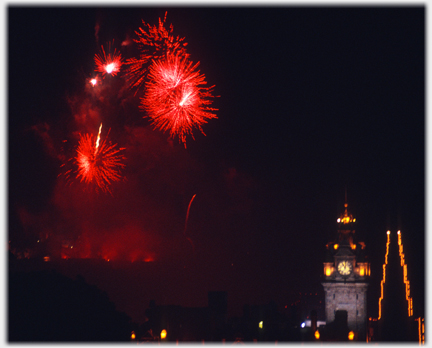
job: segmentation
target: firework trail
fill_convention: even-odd
[[[115,52],[106,54],[103,46],[101,46],[101,54],[96,54],[94,58],[96,66],[95,71],[101,72],[105,77],[105,74],[110,74],[114,76],[119,72],[122,65],[123,64],[121,54],[114,49]],[[109,45],[109,51],[111,46]]]
[[[134,31],[138,38],[132,40],[137,44],[140,51],[140,55],[139,58],[131,58],[126,60],[125,64],[128,65],[126,72],[126,75],[131,88],[137,88],[136,93],[140,87],[144,87],[144,82],[148,72],[147,66],[153,60],[164,58],[168,55],[173,54],[179,54],[187,57],[186,48],[187,44],[184,40],[184,38],[174,37],[173,34],[173,25],[171,24],[169,29],[165,28],[167,12],[166,11],[163,21],[159,18],[159,24],[153,26],[147,23],[143,20],[143,27],[140,27],[138,31]]]
[[[196,195],[197,194],[194,194],[189,203],[186,216],[184,232],[185,237],[186,237],[191,244],[194,250],[194,245],[191,239],[188,237],[186,235],[187,224],[189,216],[189,213],[192,202],[194,199]]]
[[[219,110],[208,106],[212,103],[213,97],[211,93],[214,87],[201,87],[206,84],[205,75],[200,73],[197,69],[199,62],[194,65],[186,57],[178,55],[169,55],[166,59],[154,60],[150,66],[149,71],[145,94],[141,101],[140,108],[146,111],[152,120],[152,124],[164,132],[168,130],[172,139],[176,134],[186,148],[186,137],[189,133],[194,138],[192,133],[193,127],[197,127],[204,135],[201,125],[207,123],[207,119],[218,118],[212,111]]]
[[[110,142],[105,139],[100,144],[102,125],[101,123],[98,134],[95,140],[94,135],[88,134],[81,136],[77,150],[77,155],[75,159],[78,166],[77,179],[80,178],[80,182],[84,182],[87,184],[96,184],[102,191],[111,193],[109,186],[112,182],[121,180],[120,169],[126,166],[121,162],[126,158],[119,152],[125,149],[123,148],[116,148],[117,145]]]

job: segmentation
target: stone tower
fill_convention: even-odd
[[[345,209],[344,214],[337,219],[338,227],[336,239],[326,245],[327,249],[326,258],[324,264],[323,284],[325,295],[325,307],[327,324],[332,323],[335,319],[336,311],[345,310],[347,314],[347,322],[349,330],[354,332],[356,340],[365,340],[367,323],[367,295],[368,279],[370,275],[370,264],[366,262],[364,253],[365,245],[363,242],[356,242],[355,233],[355,220],[352,215],[348,213],[348,205],[345,201]]]

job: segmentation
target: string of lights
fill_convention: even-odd
[[[388,256],[390,240],[390,232],[388,229],[387,234],[386,251],[385,258],[385,262],[383,265],[383,278],[381,282],[381,295],[379,299],[379,309],[378,320],[382,319],[381,318],[381,304],[384,297],[384,286],[386,274],[386,267],[388,263]]]
[[[398,230],[397,235],[398,233],[398,237],[399,253],[400,257],[401,267],[403,267],[404,280],[406,293],[406,299],[408,303],[408,315],[409,317],[413,315],[413,310],[412,299],[410,296],[410,285],[407,274],[407,264],[405,263],[405,259],[404,257],[402,239],[400,230]]]

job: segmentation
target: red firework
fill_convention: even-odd
[[[109,188],[110,183],[112,182],[121,180],[120,169],[126,166],[121,162],[126,158],[119,152],[125,149],[123,148],[117,148],[117,145],[110,142],[105,139],[100,144],[100,139],[102,124],[101,124],[97,138],[96,138],[91,134],[85,134],[81,136],[77,150],[77,155],[75,159],[78,166],[77,178],[80,178],[80,182],[84,182],[87,184],[95,184],[105,192],[111,192]]]
[[[169,55],[166,59],[157,60],[153,61],[149,69],[148,80],[146,83],[146,91],[144,96],[141,100],[140,108],[144,109],[152,120],[152,124],[163,131],[169,130],[171,139],[177,134],[186,148],[186,137],[189,133],[194,139],[192,132],[193,127],[197,127],[205,135],[202,129],[201,125],[207,123],[207,119],[218,118],[212,111],[219,110],[208,106],[212,103],[213,97],[211,93],[214,87],[202,87],[202,85],[206,85],[205,76],[197,70],[199,63],[194,64],[185,57]]]
[[[99,81],[98,77],[94,77],[94,78],[89,79],[89,83],[93,86],[91,87],[95,87],[99,82]]]
[[[165,28],[166,18],[167,14],[166,12],[163,21],[159,17],[159,24],[153,26],[147,23],[143,20],[143,27],[134,33],[139,37],[133,41],[138,44],[140,52],[139,58],[131,58],[127,60],[125,64],[128,64],[127,75],[131,88],[137,88],[144,85],[144,80],[147,74],[147,64],[153,59],[158,59],[163,58],[170,54],[180,54],[184,56],[188,56],[185,48],[187,45],[183,38],[175,37],[173,35],[173,25],[171,24],[169,29]]]
[[[121,67],[123,63],[122,61],[121,54],[114,49],[115,52],[106,54],[103,46],[101,46],[101,54],[96,54],[94,59],[96,66],[95,71],[100,71],[103,75],[110,74],[114,76],[119,72]]]

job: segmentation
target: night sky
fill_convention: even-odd
[[[139,251],[140,257],[155,260],[119,274],[124,288],[100,270],[86,270],[87,281],[116,284],[107,291],[118,307],[127,310],[132,292],[145,308],[157,283],[171,289],[155,301],[160,304],[205,305],[208,290],[227,290],[233,307],[275,300],[280,305],[290,304],[297,293],[319,290],[326,243],[336,238],[336,219],[343,213],[346,189],[349,209],[358,222],[356,232],[358,240],[366,243],[372,274],[369,296],[371,316],[376,316],[387,230],[401,230],[416,317],[424,315],[425,185],[425,7],[300,7],[296,6],[262,7],[92,7],[32,7],[10,5],[7,10],[8,225],[12,247],[33,248],[40,235],[47,234],[50,240],[88,240],[97,251],[121,257]],[[184,37],[190,57],[198,65],[213,93],[217,117],[203,126],[205,136],[195,129],[186,146],[153,127],[139,107],[140,97],[127,89],[124,75],[107,76],[97,92],[87,82],[95,74],[94,55],[110,42],[127,59],[138,52],[131,40],[144,21],[153,25],[167,12],[167,24],[173,24],[175,36]],[[79,133],[96,133],[101,122],[111,141],[125,148],[124,180],[112,185],[112,195],[92,192],[77,180],[70,186],[64,184],[61,165],[73,156]],[[161,282],[132,280],[134,272],[157,274],[158,265],[169,271]],[[184,228],[188,205],[194,194],[186,234]],[[192,270],[182,277],[178,270]]]

